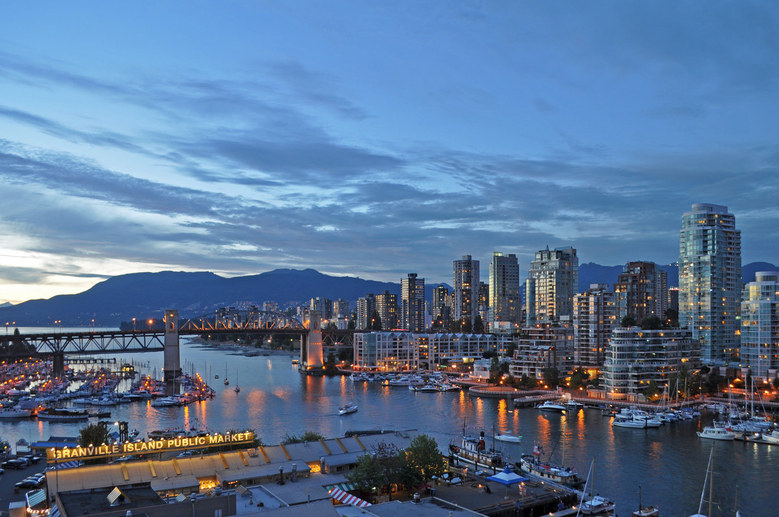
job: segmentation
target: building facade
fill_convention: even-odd
[[[612,329],[618,325],[617,310],[615,306],[614,294],[609,288],[607,284],[591,284],[590,288],[583,293],[577,294],[574,298],[574,317],[573,321],[574,335],[574,360],[576,365],[587,367],[598,367],[602,365],[605,359],[604,355],[608,345]]]
[[[613,329],[603,368],[604,389],[613,397],[620,398],[627,394],[641,394],[654,383],[658,389],[667,387],[669,375],[680,371],[684,368],[691,369],[700,367],[700,343],[692,337],[692,333],[687,329],[674,328],[670,329],[644,330],[639,327],[619,328]]]
[[[771,382],[776,378],[779,367],[779,272],[757,272],[755,281],[747,284],[743,292],[741,306],[741,364],[750,368],[753,378]]]
[[[663,322],[668,308],[667,279],[667,272],[661,269],[653,262],[636,261],[627,263],[614,286],[614,293],[616,300],[618,322],[628,315],[638,323],[650,316],[656,316]]]
[[[514,355],[509,366],[509,371],[512,376],[519,378],[523,376],[538,379],[543,379],[544,370],[555,367],[561,375],[572,370],[574,365],[574,352],[573,327],[569,322],[561,324],[538,324],[532,327],[523,329],[523,335],[516,339],[517,344]]]
[[[401,279],[401,316],[400,327],[411,332],[423,332],[426,326],[425,309],[425,283],[423,278],[418,278],[417,273],[409,273],[406,278]]]
[[[433,299],[431,309],[431,314],[434,324],[438,324],[442,329],[450,329],[452,318],[451,304],[452,298],[448,288],[443,285],[437,285],[433,290]]]
[[[390,330],[398,328],[398,299],[397,295],[386,290],[384,292],[376,296],[376,310],[381,320],[382,326],[382,330]]]
[[[376,309],[376,302],[374,294],[367,294],[366,296],[358,299],[357,304],[357,308],[355,328],[364,330],[369,328],[372,316]]]
[[[491,330],[499,322],[506,322],[511,324],[520,322],[520,294],[518,261],[515,254],[504,255],[500,252],[494,252],[491,260],[489,272],[489,296],[490,326]]]
[[[739,349],[741,276],[741,243],[740,232],[735,225],[735,216],[727,211],[727,207],[713,204],[694,204],[691,211],[683,214],[680,235],[679,281],[679,322],[681,327],[689,329],[693,337],[702,343],[702,360],[708,364],[723,364],[736,357]]]
[[[461,260],[457,260],[453,261],[453,291],[454,296],[453,317],[455,321],[469,320],[472,328],[475,318],[478,313],[479,293],[480,280],[479,271],[479,261],[472,259],[471,255],[464,255]]]
[[[547,248],[536,253],[529,270],[526,286],[526,325],[531,326],[536,323],[543,323],[571,319],[573,315],[573,296],[578,292],[578,259],[575,248],[558,248],[551,251]]]

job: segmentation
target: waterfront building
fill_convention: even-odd
[[[545,369],[556,368],[561,376],[572,370],[574,366],[573,326],[568,322],[558,324],[540,324],[524,329],[522,335],[516,338],[516,346],[514,354],[509,366],[509,371],[511,375],[517,378],[524,376],[541,380]]]
[[[376,310],[381,320],[382,326],[382,330],[391,330],[397,328],[398,324],[398,310],[397,295],[386,290],[375,297],[376,303]]]
[[[604,360],[604,353],[607,348],[612,329],[619,324],[614,299],[614,294],[609,288],[607,284],[591,284],[589,290],[574,296],[574,317],[573,321],[574,335],[574,360],[576,365],[587,367],[598,367],[602,365]]]
[[[374,294],[367,294],[366,296],[358,299],[357,304],[357,320],[355,326],[356,329],[368,329],[370,326],[372,316],[376,309],[376,302]]]
[[[526,284],[526,325],[531,326],[536,323],[543,323],[571,319],[573,315],[573,297],[578,289],[578,259],[575,248],[568,248],[547,249],[536,252],[530,267]]]
[[[396,371],[415,370],[423,366],[434,370],[438,365],[469,362],[482,357],[485,352],[505,353],[511,343],[510,337],[487,334],[436,333],[385,332],[354,333],[354,366],[363,369]]]
[[[622,398],[628,394],[635,395],[642,393],[653,384],[659,389],[667,388],[669,375],[680,371],[684,368],[691,370],[700,367],[700,344],[688,329],[670,328],[654,330],[644,330],[639,327],[619,328],[613,329],[603,368],[604,389],[614,398]]]
[[[650,316],[656,316],[663,322],[668,307],[667,288],[667,272],[661,269],[654,262],[635,261],[627,263],[614,286],[614,292],[617,310],[617,321],[621,321],[626,316],[632,317],[638,323]]]
[[[453,317],[455,321],[461,321],[468,320],[472,329],[478,311],[480,278],[479,273],[479,261],[472,259],[471,255],[464,255],[461,260],[457,260],[453,261],[453,286],[454,294]]]
[[[739,346],[741,277],[741,235],[735,224],[735,216],[727,211],[727,207],[713,204],[693,204],[691,211],[683,214],[680,235],[679,280],[679,322],[681,327],[689,329],[693,337],[702,343],[702,360],[708,364],[723,364],[737,356]]]
[[[452,317],[451,305],[452,299],[448,288],[443,285],[439,285],[433,288],[433,299],[430,313],[434,323],[438,322],[441,328],[447,329],[450,328]]]
[[[520,296],[518,259],[515,254],[504,255],[500,252],[493,252],[489,270],[489,289],[490,331],[501,325],[520,323]]]
[[[771,382],[776,378],[779,367],[779,272],[757,272],[755,281],[748,283],[743,290],[741,306],[741,364],[750,368],[752,377],[756,380],[766,380]]]
[[[400,327],[411,332],[422,332],[426,329],[425,308],[425,285],[424,278],[418,278],[417,273],[409,273],[406,278],[401,279],[401,316]]]

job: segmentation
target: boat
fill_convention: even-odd
[[[2,408],[0,411],[0,418],[4,419],[23,418],[27,418],[31,416],[31,409],[13,408]]]
[[[239,386],[235,386],[234,390],[237,394],[238,393],[240,392],[240,388]]]
[[[639,501],[638,510],[634,510],[631,515],[634,517],[659,517],[659,508],[655,506],[643,506],[642,499],[642,494],[641,487],[639,484]]]
[[[227,378],[224,379],[224,384],[225,386],[229,385],[229,379]]]
[[[699,438],[703,438],[719,440],[734,440],[736,435],[735,433],[728,429],[724,427],[718,426],[716,424],[711,426],[705,426],[702,431],[697,431],[696,433]]]
[[[547,400],[537,406],[537,409],[544,411],[559,412],[563,412],[566,410],[566,406],[561,403],[549,400]]]
[[[583,485],[585,480],[581,478],[573,467],[566,467],[552,464],[548,462],[541,461],[541,447],[536,442],[532,454],[523,454],[517,464],[521,471],[541,478],[550,480],[571,487],[577,487]]]
[[[706,488],[708,482],[709,484],[708,516],[712,516],[713,501],[712,497],[713,479],[713,463],[714,447],[712,446],[705,476],[698,509],[697,513],[691,515],[690,517],[706,517],[706,515],[702,514],[703,504],[705,500]]]
[[[38,412],[37,416],[39,420],[71,422],[86,420],[91,416],[86,410],[69,409],[49,408]]]
[[[500,441],[514,443],[520,443],[522,436],[514,435],[506,433],[495,433],[495,439]]]
[[[581,403],[574,400],[570,400],[565,403],[566,409],[568,411],[572,412],[576,412],[581,409],[584,409],[585,405]]]
[[[486,448],[485,434],[482,430],[478,437],[467,436],[464,432],[460,445],[449,444],[450,455],[466,465],[474,465],[476,470],[483,469],[490,469],[495,470],[502,469],[506,466],[507,462],[502,452]]]
[[[583,515],[597,515],[609,513],[613,511],[615,507],[615,503],[599,495],[595,495],[581,503],[580,513]]]
[[[358,408],[357,403],[356,405],[354,402],[350,402],[340,407],[338,411],[339,415],[344,415],[353,413],[357,412]]]
[[[618,414],[610,424],[614,427],[618,427],[640,429],[646,429],[648,426],[646,420],[639,419],[629,416]]]

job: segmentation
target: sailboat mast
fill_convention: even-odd
[[[714,446],[712,446],[711,461],[710,460],[712,471],[709,477],[709,502],[708,515],[712,517],[713,495],[713,456]]]
[[[701,514],[705,494],[706,486],[709,476],[709,472],[711,468],[712,461],[714,449],[713,445],[710,454],[709,462],[708,463],[702,491],[697,514]],[[709,515],[711,515],[711,511],[709,511]]]

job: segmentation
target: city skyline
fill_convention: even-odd
[[[265,2],[132,4],[56,3],[5,6],[0,21],[0,134],[0,304],[83,291],[107,277],[139,271],[211,271],[224,276],[248,275],[285,267],[396,282],[413,270],[432,284],[452,281],[451,262],[466,254],[487,265],[493,251],[517,255],[522,278],[538,249],[573,246],[580,260],[612,266],[642,259],[666,264],[678,260],[681,218],[694,202],[727,205],[742,233],[742,262],[777,262],[779,148],[771,135],[779,109],[779,6],[761,2],[691,4],[622,2],[571,7],[572,3],[455,5],[427,0],[418,4],[276,3]]]

